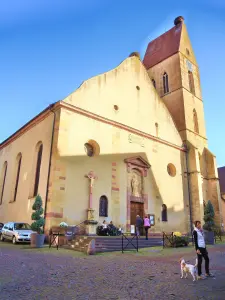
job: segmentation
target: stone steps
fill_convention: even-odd
[[[96,252],[106,252],[121,251],[122,249],[122,237],[99,237],[95,238],[95,246]],[[162,238],[150,238],[146,241],[145,238],[139,238],[138,241],[138,248],[145,248],[149,247],[162,246]],[[133,245],[130,243],[124,238],[123,242],[125,248],[126,246],[126,250],[135,250],[134,245],[136,248],[137,244],[135,237],[132,241]],[[129,241],[132,237],[128,237]]]
[[[98,252],[105,252],[122,251],[122,236],[115,236],[117,237],[111,236],[77,236],[72,240],[67,242],[67,244],[63,246],[64,248],[87,253]],[[159,246],[163,247],[163,241],[162,236],[158,235],[149,237],[147,241],[144,236],[138,239],[138,248],[143,248]],[[129,242],[132,238],[132,236],[126,236],[123,240],[123,245],[125,248],[125,250],[134,250],[135,252],[135,247],[137,247],[137,242],[135,236],[132,241],[133,245]]]

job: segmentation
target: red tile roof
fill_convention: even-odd
[[[143,62],[144,66],[148,69],[159,63],[167,58],[171,56],[179,51],[180,42],[182,27],[182,22],[175,26],[154,40],[149,43],[144,57]]]
[[[221,193],[225,193],[225,166],[223,167],[218,168],[218,172],[220,185],[220,189]]]

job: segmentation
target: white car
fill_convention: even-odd
[[[35,233],[32,230],[30,225],[26,223],[12,222],[8,222],[10,223],[6,223],[2,229],[0,239],[2,241],[7,240],[11,240],[13,244],[15,244],[21,242],[30,242],[30,237],[31,233]]]

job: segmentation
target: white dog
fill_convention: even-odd
[[[189,272],[192,275],[193,279],[193,281],[195,281],[197,276],[197,268],[198,262],[196,257],[196,263],[195,265],[187,264],[186,263],[184,259],[182,259],[180,260],[181,272],[181,278],[183,278],[185,273],[185,278],[187,278]]]

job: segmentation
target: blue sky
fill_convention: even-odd
[[[225,98],[223,90],[225,83],[225,60],[224,56],[225,42],[225,0],[158,1],[142,0],[137,1],[131,0],[59,0],[1,0],[0,9],[0,98],[1,104],[0,127],[0,142],[5,139],[51,103],[64,98],[78,87],[82,81],[100,73],[107,71],[115,67],[133,51],[139,51],[143,57],[148,42],[172,27],[174,18],[179,15],[184,16],[185,20],[200,69],[208,139],[210,149],[217,157],[218,166],[225,166],[225,140],[223,136],[225,127]]]

